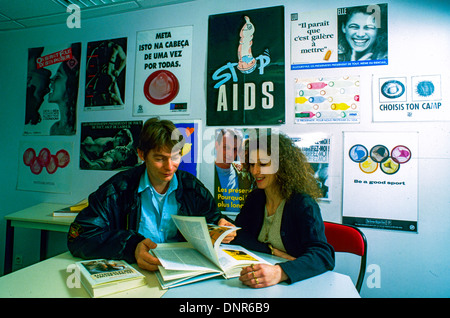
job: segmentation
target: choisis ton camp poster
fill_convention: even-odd
[[[285,86],[284,81],[285,75],[284,42],[284,6],[267,8],[209,16],[207,79],[207,125],[264,125],[283,124],[285,120]]]

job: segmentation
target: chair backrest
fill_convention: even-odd
[[[367,247],[367,243],[365,235],[357,228],[352,226],[329,222],[324,222],[325,229],[325,233],[328,243],[333,246],[334,250],[337,252],[343,252],[355,254],[361,256],[361,262],[360,269],[356,285],[355,286],[359,293],[364,279],[366,269]]]

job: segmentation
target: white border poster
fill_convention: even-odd
[[[418,132],[344,132],[343,161],[344,165],[343,176],[343,223],[363,227],[413,232],[417,232],[418,222]]]
[[[360,123],[360,78],[357,74],[356,76],[325,77],[303,78],[296,78],[294,87],[295,95],[294,101],[295,105],[295,116],[294,123]]]
[[[380,122],[434,121],[450,119],[448,107],[443,100],[442,79],[446,77],[439,74],[429,75],[400,75],[375,75],[372,76],[373,114],[373,122]]]
[[[73,142],[56,142],[41,140],[35,141],[21,141],[19,144],[19,155],[17,189],[23,190],[58,193],[70,193],[72,182],[72,168],[74,164],[73,151]]]
[[[190,108],[191,75],[192,59],[192,42],[193,26],[178,27],[145,31],[137,32],[136,62],[134,92],[133,116],[148,116],[190,114]]]
[[[350,7],[344,7],[319,11],[291,13],[291,70],[345,67],[383,65],[388,65],[388,5],[384,3]]]

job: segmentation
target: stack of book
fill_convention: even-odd
[[[53,212],[53,216],[56,217],[60,216],[67,217],[74,217],[82,210],[88,206],[88,199],[83,199],[83,200],[73,205],[57,210]]]
[[[145,276],[139,272],[125,261],[121,260],[116,261],[114,260],[96,259],[77,262],[76,264],[79,270],[78,272],[80,281],[91,297],[101,297],[138,287],[142,286],[146,284]]]

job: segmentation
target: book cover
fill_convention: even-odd
[[[101,297],[133,288],[146,285],[145,276],[138,271],[123,260],[116,260],[96,259],[92,260],[81,261],[76,263],[79,269],[81,283],[92,297]]]

